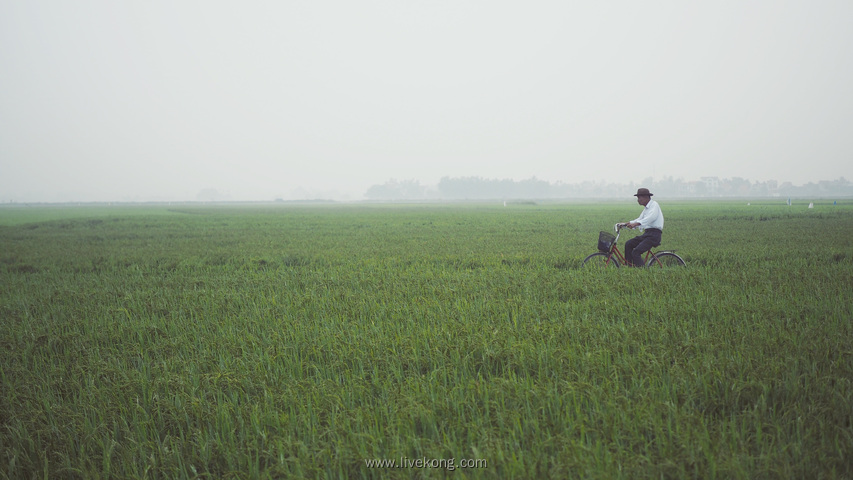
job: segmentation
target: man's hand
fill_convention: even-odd
[[[624,225],[627,227],[633,229],[641,225],[637,222],[629,222]]]

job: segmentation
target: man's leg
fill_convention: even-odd
[[[652,248],[660,245],[662,236],[660,231],[654,230],[647,230],[642,236],[632,238],[632,239],[628,241],[638,240],[637,244],[631,249],[631,262],[636,266],[643,266],[642,254],[644,254]],[[627,241],[626,243],[626,257],[628,250]]]
[[[641,253],[636,253],[636,249],[642,243],[643,236],[634,237],[625,242],[625,258],[631,265],[636,266],[641,266],[642,264]]]

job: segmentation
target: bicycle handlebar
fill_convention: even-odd
[[[627,227],[627,223],[618,223],[614,225],[614,229],[616,234],[616,237],[613,242],[614,244],[617,243],[620,235],[620,230],[623,228],[630,228],[631,227]]]

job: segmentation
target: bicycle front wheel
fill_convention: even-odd
[[[656,267],[661,268],[681,266],[686,266],[686,262],[678,255],[672,252],[660,252],[652,255],[646,266],[649,267]]]
[[[595,269],[602,269],[619,268],[620,266],[617,257],[608,253],[600,252],[596,252],[585,258],[582,264],[582,268]]]

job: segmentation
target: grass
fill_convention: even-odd
[[[182,206],[0,210],[0,352],[0,478],[364,478],[409,477],[520,478],[551,477],[622,478],[843,478],[853,475],[853,366],[851,205],[804,207],[661,201],[668,219],[663,248],[676,249],[689,267],[667,271],[584,271],[579,262],[594,250],[598,231],[637,215],[633,204],[361,206]],[[367,459],[485,460],[478,468],[367,468]]]

